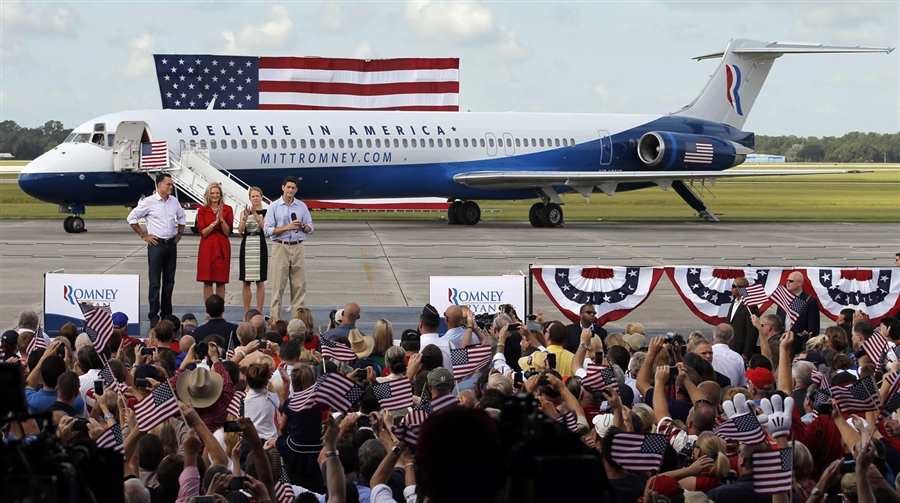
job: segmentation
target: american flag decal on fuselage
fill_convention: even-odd
[[[685,149],[684,164],[711,164],[713,160],[713,156],[714,152],[712,144],[708,142],[685,142]]]

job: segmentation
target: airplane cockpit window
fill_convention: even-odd
[[[110,147],[114,146],[114,144],[115,134],[109,134],[107,137],[107,145]]]
[[[64,141],[64,143],[68,142],[72,142],[77,135],[76,133],[70,133]]]
[[[91,142],[97,145],[102,147],[105,146],[105,135],[102,133],[94,133],[91,138]]]

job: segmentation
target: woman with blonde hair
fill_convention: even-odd
[[[203,295],[204,303],[209,296],[213,294],[214,284],[216,294],[225,298],[225,286],[229,281],[231,250],[229,239],[232,230],[233,218],[233,212],[231,207],[224,204],[222,188],[219,184],[214,182],[207,187],[204,197],[204,205],[198,210],[196,224],[201,235],[198,253],[196,281],[203,282]]]
[[[239,278],[243,283],[242,295],[245,314],[250,309],[251,299],[251,283],[256,282],[256,299],[257,309],[262,313],[265,297],[265,282],[267,278],[268,251],[262,227],[267,210],[262,207],[263,195],[262,190],[257,187],[250,187],[249,192],[250,204],[242,211],[238,231],[242,236],[240,248],[239,269]]]
[[[625,346],[624,338],[622,333],[613,333],[608,335],[605,341],[607,349],[614,346]]]
[[[640,323],[629,323],[626,327],[625,334],[644,334],[644,326]]]
[[[385,319],[380,319],[376,321],[373,333],[374,344],[372,352],[370,356],[380,368],[385,369],[385,354],[389,348],[393,346],[393,329],[391,323]]]
[[[704,431],[698,437],[693,447],[692,464],[679,470],[668,472],[664,474],[676,479],[683,488],[688,491],[699,491],[705,493],[721,485],[730,470],[730,464],[725,452],[725,443],[723,439],[708,431]]]

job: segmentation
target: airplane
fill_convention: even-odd
[[[135,206],[140,198],[153,193],[156,172],[172,173],[181,200],[202,201],[203,190],[209,182],[222,182],[227,204],[242,206],[249,202],[245,189],[256,185],[270,196],[279,195],[283,177],[293,175],[301,179],[297,197],[304,199],[339,199],[439,197],[452,201],[448,211],[449,224],[475,225],[482,218],[477,200],[540,200],[529,209],[529,222],[536,227],[558,227],[564,223],[561,193],[576,192],[588,199],[592,193],[637,190],[655,185],[678,194],[707,221],[719,220],[703,203],[701,189],[721,178],[845,173],[849,170],[730,170],[754,151],[754,133],[741,130],[775,59],[787,54],[851,53],[890,53],[894,48],[766,42],[734,38],[723,52],[693,58],[699,60],[721,58],[720,64],[694,102],[673,113],[661,115],[364,111],[212,110],[216,100],[206,109],[180,110],[136,110],[103,115],[76,127],[65,141],[25,166],[17,179],[22,190],[37,199],[59,205],[61,213],[72,213],[63,224],[67,232],[83,232],[85,205]],[[165,141],[168,157],[165,167],[146,169],[140,156],[141,144]]]

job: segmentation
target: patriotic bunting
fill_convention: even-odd
[[[751,412],[732,417],[715,428],[713,433],[725,439],[730,439],[739,442],[750,444],[754,444],[761,443],[766,441],[766,437],[761,427],[755,414]]]
[[[615,435],[612,441],[611,454],[612,459],[627,471],[636,472],[656,471],[660,467],[665,449],[668,444],[667,437],[661,434],[647,434],[622,432]]]
[[[601,365],[590,363],[586,370],[587,373],[582,380],[582,385],[591,387],[596,390],[601,390],[610,387],[617,388],[617,381],[615,371],[607,365]]]
[[[809,286],[808,291],[817,298],[821,312],[831,319],[836,321],[841,310],[848,308],[865,312],[875,327],[883,317],[896,317],[900,312],[900,267],[881,268],[832,269],[826,268],[807,268],[802,271]]]
[[[124,439],[120,425],[116,423],[104,431],[104,432],[96,441],[97,447],[102,449],[109,448],[115,449],[118,452],[124,456]]]
[[[771,495],[792,492],[792,448],[785,448],[777,450],[753,453],[753,487],[756,494],[761,495]]]
[[[662,267],[541,266],[531,269],[537,283],[558,309],[572,322],[579,321],[581,305],[589,303],[593,304],[597,312],[597,326],[623,318],[645,301],[655,287],[663,272]]]
[[[453,369],[453,376],[455,380],[460,380],[465,378],[470,374],[489,364],[491,360],[492,352],[491,346],[479,345],[477,346],[469,346],[465,348],[455,349],[450,350]]]
[[[357,356],[352,349],[345,345],[326,338],[320,338],[321,344],[321,353],[324,358],[329,358],[349,363],[357,361]]]
[[[137,421],[138,427],[141,432],[148,432],[167,419],[179,414],[180,411],[174,394],[171,389],[166,379],[152,390],[151,394],[147,396],[134,406],[134,410]]]
[[[409,380],[405,377],[374,385],[373,390],[381,408],[385,410],[398,410],[414,406],[412,391],[412,387]]]
[[[836,386],[831,386],[830,390],[832,396],[837,402],[842,413],[849,414],[857,414],[861,415],[869,411],[880,409],[878,402],[879,398],[877,389],[871,376],[848,384]]]
[[[767,298],[781,282],[783,277],[787,272],[781,268],[718,268],[702,266],[674,266],[665,268],[666,273],[684,302],[692,312],[710,325],[728,322],[728,312],[734,298],[730,290],[735,278],[743,277],[747,279],[751,286],[746,297],[750,297],[759,307],[761,313],[772,304]],[[759,287],[766,298],[760,302]]]

